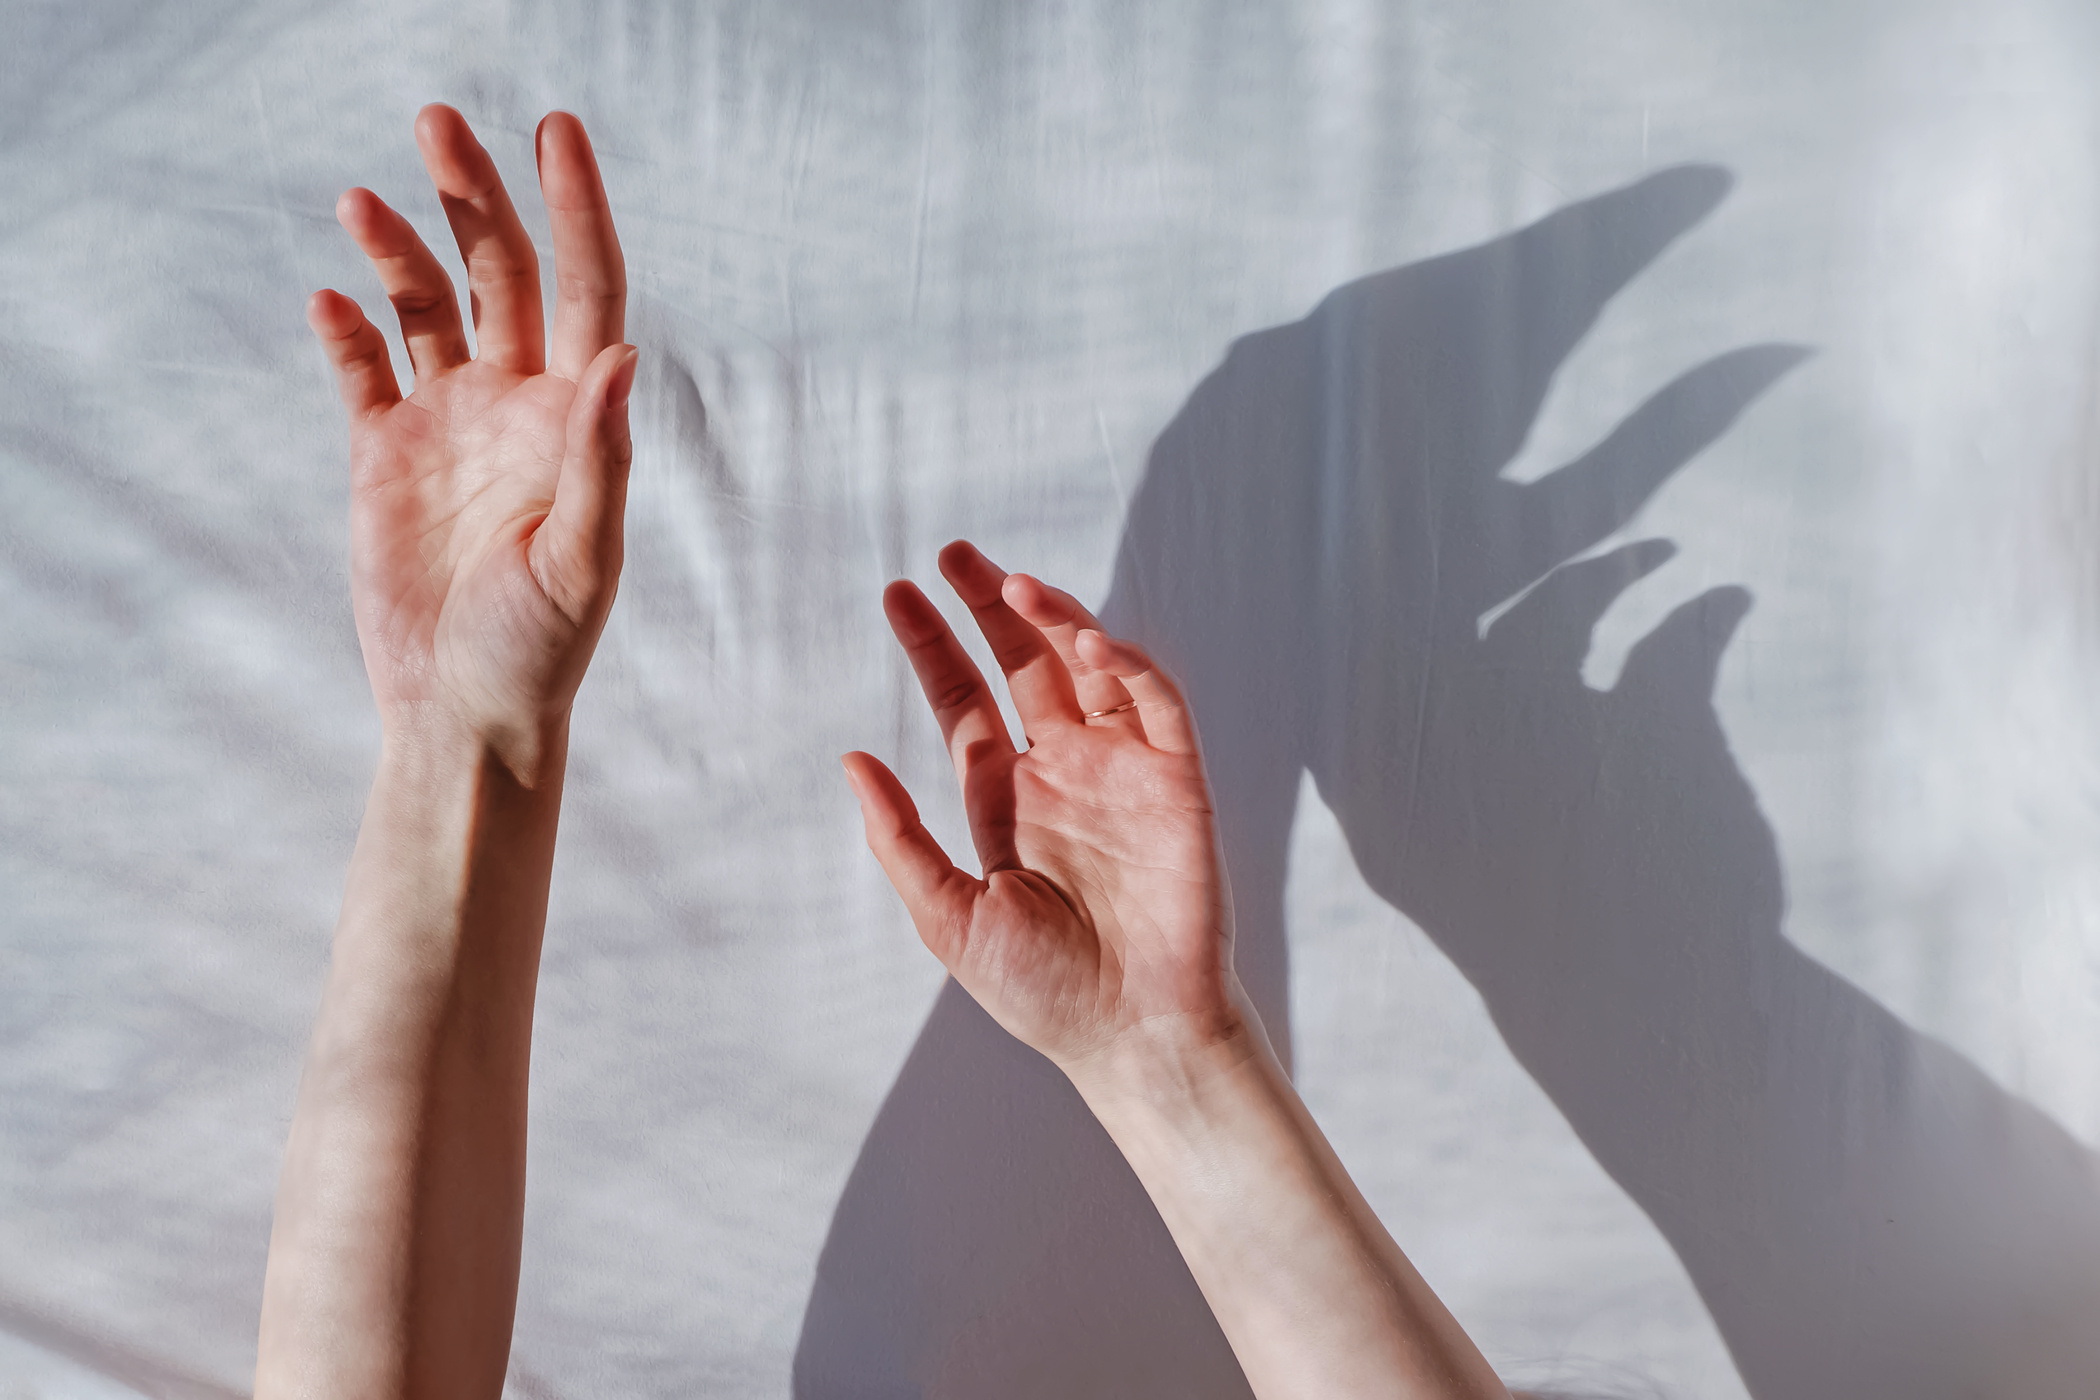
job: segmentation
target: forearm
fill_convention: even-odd
[[[1080,1072],[1074,1080],[1147,1189],[1217,1317],[1256,1394],[1266,1400],[1293,1397],[1507,1398],[1506,1391],[1466,1335],[1402,1254],[1355,1187],[1257,1030],[1234,1042],[1190,1051],[1152,1050]]]
[[[1679,938],[1666,982],[1610,947],[1586,951],[1587,978],[1504,984],[1488,1001],[1511,1048],[1607,1171],[1652,1220],[1681,1259],[1754,1394],[1902,1395],[1912,1400],[1961,1395],[2089,1395],[2100,1358],[2100,1189],[2091,1152],[2045,1114],[2005,1090],[1948,1046],[1920,1034],[1768,927],[1719,939]]]
[[[533,771],[521,780],[473,733],[438,721],[391,725],[351,867],[324,997],[305,1066],[277,1202],[262,1316],[256,1395],[496,1397],[507,1365],[522,1221],[527,1078],[533,1001],[567,737],[563,725],[548,732]]]

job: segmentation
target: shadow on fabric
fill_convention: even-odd
[[[1725,196],[1726,172],[1687,166],[1572,206],[1503,239],[1344,285],[1303,320],[1241,338],[1161,435],[1130,510],[1106,623],[1146,644],[1184,680],[1203,732],[1237,908],[1240,974],[1280,1048],[1287,1045],[1286,856],[1301,772],[1310,770],[1372,888],[1426,931],[1479,990],[1511,1050],[1680,1256],[1759,1400],[1801,1397],[2089,1396],[2100,1369],[2100,1196],[2090,1155],[2059,1127],[1787,943],[1778,850],[1711,707],[1714,673],[1749,595],[1718,588],[1682,606],[1636,646],[1608,692],[1580,679],[1592,627],[1623,589],[1672,553],[1656,540],[1569,563],[1611,535],[1806,352],[1770,344],[1719,355],[1666,385],[1580,459],[1528,485],[1504,480],[1558,368],[1616,293]],[[1059,1072],[1005,1034],[948,983],[863,1146],[822,1253],[794,1367],[796,1396],[1225,1397],[1249,1393],[1228,1348],[1144,1193]],[[1481,617],[1522,593],[1483,633]]]

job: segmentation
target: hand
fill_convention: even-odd
[[[1489,1365],[1377,1221],[1281,1071],[1255,1018],[1244,1012],[1231,965],[1231,914],[1208,788],[1180,691],[1137,646],[1108,638],[1073,598],[1023,575],[1006,575],[961,541],[942,551],[941,570],[973,613],[1003,672],[1030,743],[1017,753],[985,682],[931,604],[909,582],[890,585],[884,606],[939,721],[958,772],[983,878],[956,869],[925,829],[906,791],[884,765],[862,752],[845,756],[873,849],[929,947],[1000,1025],[1050,1058],[1070,1077],[1157,1206],[1258,1397],[1508,1397]]]
[[[413,717],[434,717],[492,741],[515,772],[534,765],[546,730],[564,719],[612,602],[622,561],[622,518],[631,445],[625,414],[637,352],[623,343],[625,268],[593,153],[579,121],[561,112],[542,120],[535,143],[558,269],[551,361],[543,327],[537,256],[487,153],[455,110],[432,103],[416,119],[417,143],[469,271],[478,354],[470,358],[450,278],[408,222],[367,189],[351,189],[338,201],[338,219],[370,259],[398,315],[415,375],[414,393],[402,399],[382,334],[347,296],[325,289],[310,299],[307,319],[329,355],[352,426],[352,592],[359,636],[375,697],[389,730]]]
[[[997,1022],[1076,1078],[1130,1047],[1200,1051],[1249,1039],[1230,959],[1230,910],[1209,795],[1189,715],[1177,688],[1137,646],[1108,638],[1072,597],[1024,575],[1005,575],[971,545],[958,541],[941,552],[941,571],[972,611],[1003,672],[1030,744],[1017,753],[986,682],[929,601],[908,581],[890,585],[884,609],[918,676],[956,767],[983,878],[956,868],[921,822],[910,796],[883,763],[858,751],[843,759],[864,815],[868,843],[908,907],[922,940]]]

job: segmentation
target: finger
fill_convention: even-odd
[[[1184,699],[1177,685],[1135,644],[1111,638],[1097,629],[1083,629],[1076,639],[1077,648],[1090,665],[1118,677],[1134,699],[1147,743],[1164,752],[1195,756],[1199,751],[1195,730]]]
[[[908,792],[884,764],[872,756],[858,751],[845,754],[841,760],[862,812],[867,843],[903,901],[924,944],[946,965],[953,968],[965,947],[971,910],[982,883],[955,866],[922,823]]]
[[[591,362],[578,385],[568,416],[565,457],[559,472],[553,506],[534,537],[532,558],[541,586],[568,618],[580,624],[602,617],[611,606],[623,559],[623,517],[632,453],[628,408],[638,352],[631,346],[609,346]]]
[[[401,398],[383,335],[366,319],[355,301],[331,289],[315,292],[307,304],[307,320],[333,367],[341,400],[353,418],[363,418],[391,407]]]
[[[521,374],[538,374],[546,364],[537,254],[512,205],[494,163],[457,110],[435,102],[421,109],[415,127],[418,146],[467,267],[477,344],[476,358]]]
[[[1554,571],[1491,625],[1483,641],[1485,649],[1499,658],[1517,658],[1527,669],[1578,672],[1588,652],[1596,624],[1628,587],[1675,556],[1677,548],[1667,540],[1647,540],[1564,566]]]
[[[1072,683],[1082,718],[1095,727],[1141,729],[1141,723],[1130,706],[1132,698],[1120,679],[1089,664],[1077,651],[1076,638],[1083,629],[1102,630],[1099,621],[1072,596],[1026,574],[1008,574],[1002,587],[1002,596],[1017,614],[1040,631],[1065,666]]]
[[[1032,737],[1059,724],[1080,724],[1080,713],[1072,678],[1041,630],[1016,613],[1002,597],[1005,573],[967,541],[955,540],[939,554],[940,571],[972,613],[1004,676],[1023,730]]]
[[[1721,660],[1738,626],[1751,608],[1751,594],[1737,585],[1712,589],[1678,607],[1630,650],[1614,692],[1664,702],[1709,704]]]
[[[576,381],[601,351],[624,336],[625,273],[623,256],[591,144],[579,120],[566,112],[553,112],[542,121],[535,136],[541,187],[548,213],[555,260],[556,295],[549,369],[557,375]]]
[[[966,782],[970,769],[987,755],[1014,753],[1012,741],[991,690],[936,608],[914,584],[901,579],[886,587],[882,603],[892,631],[905,651],[939,726],[959,779]]]
[[[1503,416],[1520,432],[1532,421],[1555,373],[1616,294],[1678,238],[1712,211],[1732,187],[1733,177],[1721,167],[1693,165],[1664,170],[1635,183],[1562,208],[1508,238],[1484,245],[1456,259],[1459,275],[1445,274],[1456,286],[1477,287],[1482,302],[1510,309],[1504,315],[1516,404]],[[1492,452],[1479,458],[1488,472],[1499,470],[1503,456]],[[1460,315],[1478,317],[1485,307],[1468,307]],[[1467,366],[1466,358],[1445,356],[1453,366]]]
[[[1680,469],[1724,433],[1750,404],[1811,352],[1797,345],[1769,344],[1743,348],[1711,359],[1672,381],[1633,411],[1609,436],[1582,457],[1530,485],[1517,488],[1519,541],[1508,556],[1513,573],[1496,596],[1504,596],[1616,532]]]
[[[372,264],[399,319],[412,366],[419,382],[468,361],[469,352],[451,279],[408,221],[368,189],[352,188],[338,200],[337,218]]]

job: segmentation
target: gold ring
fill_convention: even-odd
[[[1133,699],[1113,707],[1101,710],[1083,713],[1083,719],[1088,720],[1106,717],[1128,711],[1136,707],[1137,702]]]

